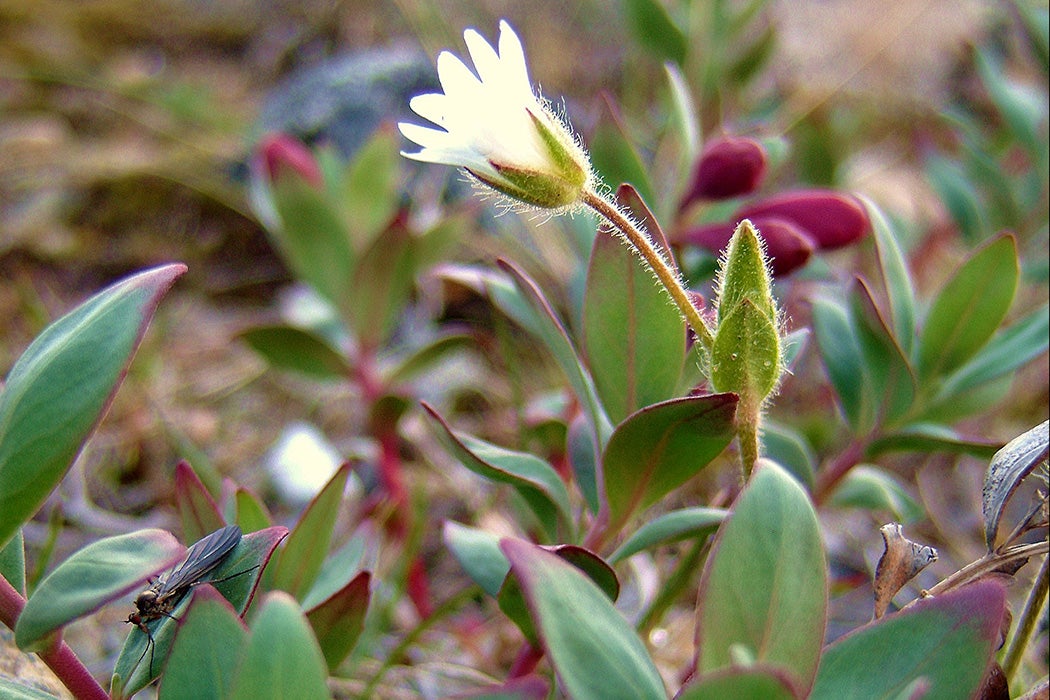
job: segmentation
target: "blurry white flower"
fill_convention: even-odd
[[[574,137],[570,129],[532,89],[521,42],[508,23],[500,21],[499,53],[474,29],[465,30],[464,36],[476,74],[451,52],[443,51],[437,58],[438,73],[443,92],[415,96],[410,103],[412,110],[439,127],[434,128],[408,123],[398,124],[402,134],[423,148],[418,153],[401,153],[411,159],[461,167],[479,181],[504,194],[531,205],[544,208],[562,208],[578,203],[591,185],[592,171],[588,156]]]

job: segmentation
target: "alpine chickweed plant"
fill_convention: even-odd
[[[289,527],[278,524],[255,492],[182,462],[174,468],[174,497],[183,537],[154,528],[96,540],[61,562],[38,584],[27,584],[23,528],[42,508],[103,416],[161,299],[185,267],[170,264],[120,280],[49,325],[13,365],[0,394],[0,618],[21,650],[38,654],[76,698],[128,697],[159,679],[159,696],[236,698],[431,697],[609,700],[736,698],[996,698],[1039,688],[1041,614],[1047,592],[1047,422],[1002,445],[961,432],[988,426],[989,405],[1008,393],[1012,377],[1048,350],[1048,306],[1012,308],[1025,279],[1015,236],[1000,234],[974,249],[929,296],[917,290],[896,225],[864,198],[828,189],[800,189],[751,198],[771,166],[765,144],[743,136],[713,137],[666,200],[646,201],[651,183],[610,187],[599,177],[596,157],[531,83],[522,42],[503,21],[495,47],[473,29],[463,33],[472,66],[446,50],[436,60],[442,92],[415,96],[410,108],[430,125],[400,122],[412,160],[455,167],[510,209],[540,210],[585,232],[577,296],[546,288],[513,261],[456,263],[450,251],[471,226],[470,206],[402,197],[395,131],[382,128],[349,162],[278,133],[263,138],[254,161],[252,202],[279,256],[327,312],[321,323],[247,328],[238,336],[277,369],[352,386],[366,449],[349,457]],[[935,548],[904,535],[926,517],[911,488],[913,464],[886,461],[888,455],[976,457],[988,463],[980,500],[984,548],[967,561],[945,567]],[[440,370],[458,351],[484,344],[540,355],[561,370],[555,391],[483,404],[517,417],[515,443],[508,447],[456,427],[477,408],[458,406]],[[104,689],[62,637],[64,627],[118,601],[128,609],[129,632]],[[828,518],[851,508],[867,513],[869,529],[850,542],[881,540],[882,554],[855,568],[871,581],[871,614],[847,616],[834,606],[859,576],[832,576],[847,565]],[[793,329],[782,281],[820,251],[863,242],[874,255],[866,274],[825,276],[806,286],[807,325]],[[418,300],[435,283],[466,287],[486,302],[503,334],[465,333]],[[807,434],[792,375],[805,359],[820,366],[835,416],[823,416],[824,435]],[[452,458],[482,487],[448,508],[433,500],[416,464],[446,465]],[[632,21],[662,28],[666,44],[645,43],[666,58],[676,104],[688,105],[684,35],[665,14],[656,24]],[[38,697],[24,682],[0,677],[0,696]],[[373,477],[360,500],[346,496],[354,472]],[[1025,583],[1020,607],[1011,611],[1004,579]],[[452,566],[470,581],[450,592],[444,579]],[[694,263],[700,248],[717,255],[713,270]],[[683,143],[701,120],[684,108]]]

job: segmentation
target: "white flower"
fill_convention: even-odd
[[[400,122],[399,127],[403,135],[423,148],[420,152],[401,154],[416,160],[460,167],[481,182],[504,194],[532,205],[544,208],[560,208],[576,204],[591,184],[592,172],[588,157],[568,127],[532,89],[521,42],[507,22],[500,21],[499,53],[474,29],[465,30],[464,37],[477,75],[452,53],[443,50],[437,60],[438,76],[444,92],[418,95],[409,102],[412,110],[440,129]]]

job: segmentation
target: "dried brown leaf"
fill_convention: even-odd
[[[896,593],[910,580],[923,569],[939,557],[936,549],[907,539],[903,534],[900,523],[889,523],[880,528],[885,544],[885,550],[876,567],[874,586],[875,601],[874,616],[877,620],[883,616]]]

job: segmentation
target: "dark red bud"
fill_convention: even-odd
[[[698,200],[712,200],[725,199],[747,194],[755,190],[765,175],[767,160],[765,150],[759,142],[745,137],[725,137],[708,143],[699,159],[690,188],[682,202],[682,208]]]
[[[283,133],[270,133],[263,137],[259,144],[257,152],[271,181],[276,181],[290,173],[295,174],[310,184],[319,188],[323,186],[323,178],[318,164],[313,154],[303,143],[291,136]]]
[[[833,190],[798,190],[775,195],[744,206],[735,215],[736,220],[748,218],[758,225],[758,219],[773,217],[791,222],[801,230],[806,232],[819,248],[830,249],[846,246],[863,237],[872,228],[865,208],[856,197]]]
[[[815,243],[807,233],[790,221],[774,217],[751,217],[751,221],[766,245],[766,252],[771,261],[773,276],[784,277],[805,264],[816,247]],[[722,253],[736,228],[736,224],[729,222],[714,224],[707,224],[688,231],[677,240],[682,243],[698,245],[716,254]]]

